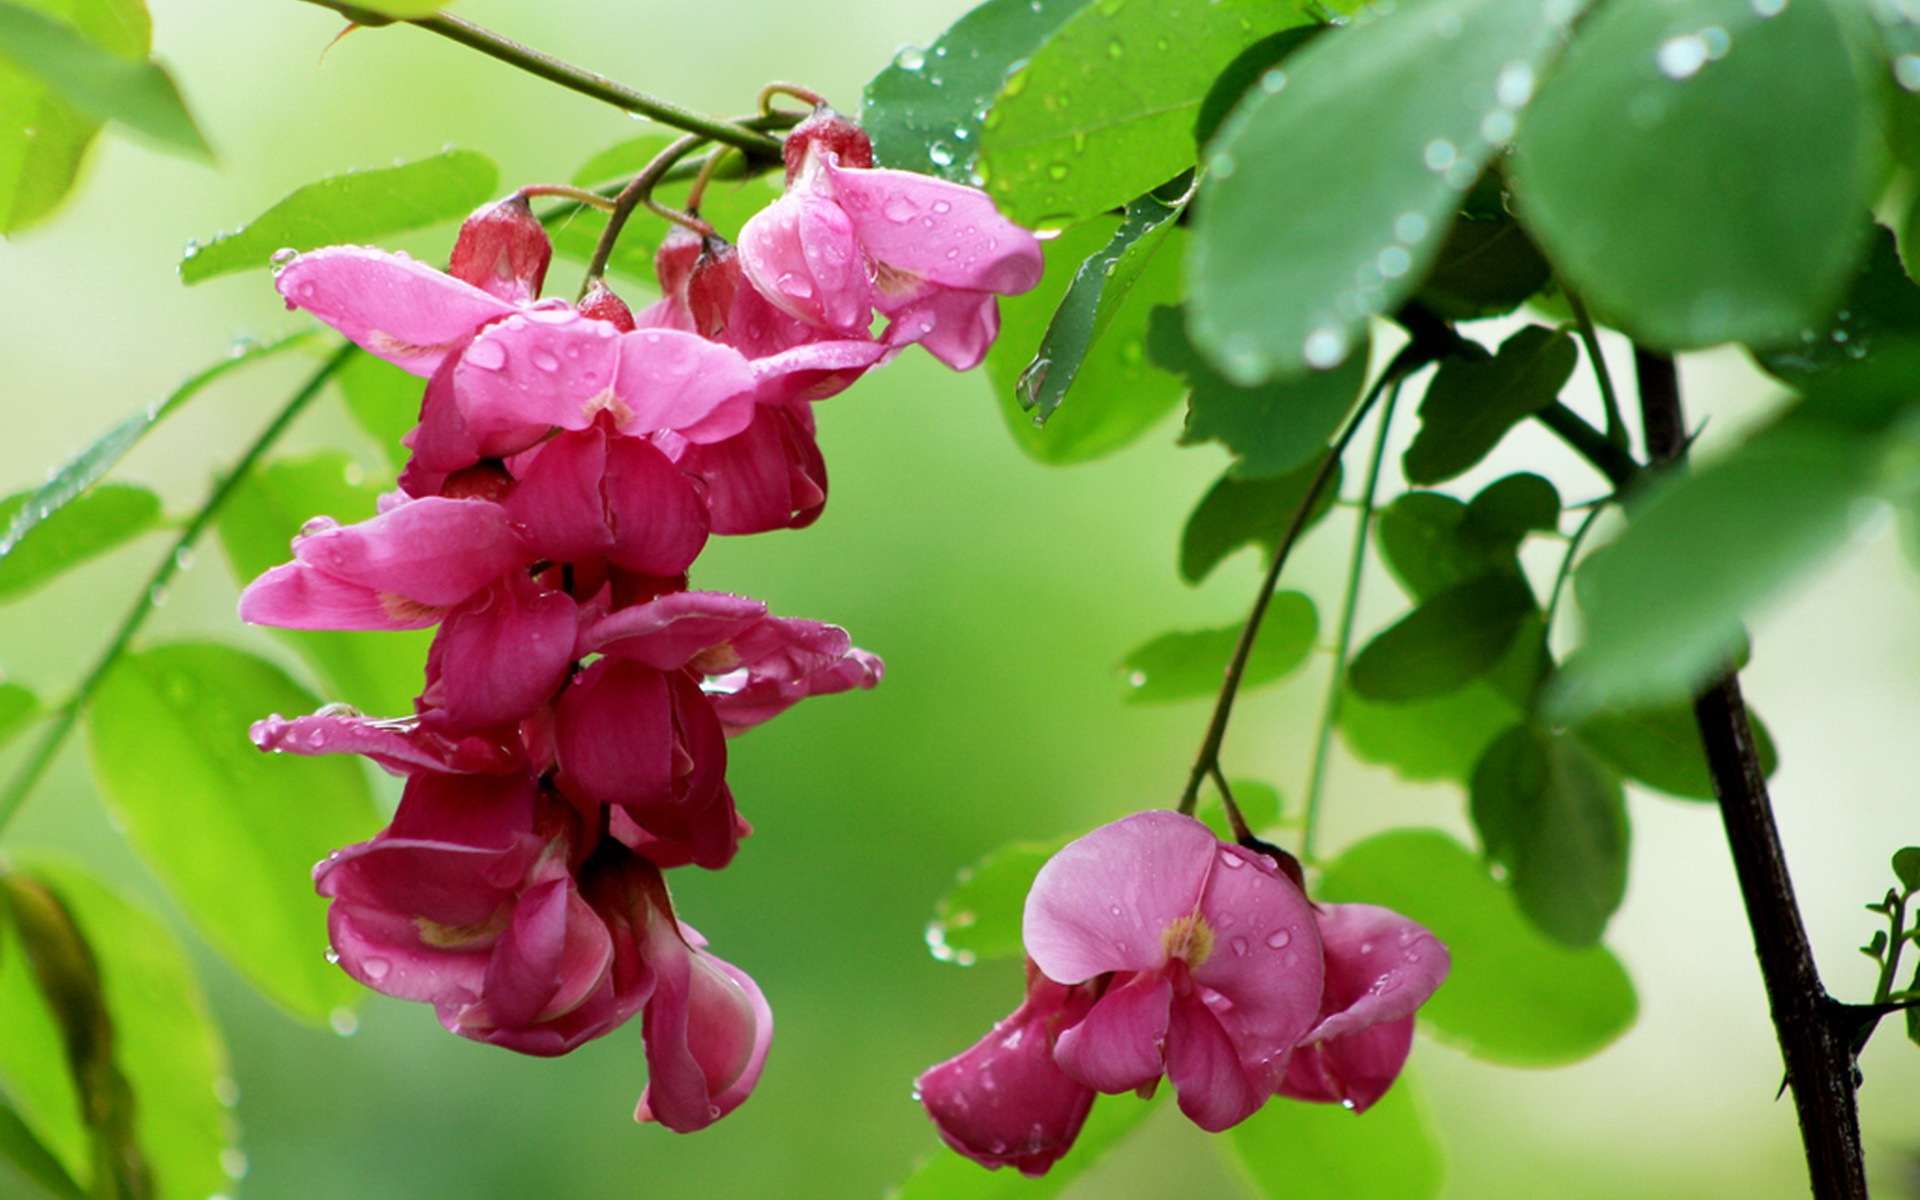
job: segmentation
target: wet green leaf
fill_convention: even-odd
[[[1015,842],[998,848],[959,872],[955,888],[939,900],[925,936],[934,957],[968,966],[976,961],[1024,954],[1021,931],[1026,896],[1039,869],[1070,839],[1063,838],[1048,842]]]
[[[1580,723],[1573,731],[1585,746],[1626,776],[1653,789],[1678,797],[1711,801],[1716,798],[1699,731],[1690,704],[1682,702],[1654,707],[1602,712]],[[1777,767],[1777,752],[1768,731],[1756,715],[1750,715],[1758,757],[1764,773],[1770,776]]]
[[[359,995],[359,987],[325,960],[325,901],[311,890],[310,867],[332,850],[371,835],[379,824],[362,766],[345,758],[266,757],[247,742],[248,724],[272,713],[309,713],[320,704],[273,665],[236,649],[212,644],[174,644],[123,657],[104,680],[85,719],[90,760],[103,795],[133,845],[199,930],[262,993],[298,1017],[317,1022]]]
[[[387,168],[348,172],[299,187],[237,231],[218,235],[204,244],[190,243],[178,269],[183,283],[191,284],[242,270],[268,267],[273,254],[284,248],[305,251],[332,245],[369,243],[388,235],[461,219],[493,196],[500,180],[498,168],[490,158],[474,151],[449,150],[437,155]]]
[[[1443,1154],[1412,1071],[1404,1072],[1390,1091],[1364,1113],[1358,1115],[1337,1105],[1307,1103],[1279,1096],[1226,1133],[1225,1146],[1257,1194],[1289,1200],[1425,1200],[1439,1195],[1446,1175]]]
[[[1549,284],[1552,270],[1519,223],[1503,212],[1484,214],[1467,213],[1452,223],[1433,267],[1414,299],[1441,318],[1458,321],[1475,320],[1508,314]]]
[[[1577,361],[1576,345],[1568,335],[1539,326],[1528,326],[1507,338],[1496,355],[1478,358],[1452,356],[1443,361],[1428,387],[1419,409],[1421,428],[1403,458],[1403,471],[1410,483],[1429,485],[1453,479],[1477,465],[1514,426],[1555,401],[1572,374]]]
[[[160,499],[147,488],[116,483],[92,489],[37,523],[35,537],[18,542],[0,558],[0,602],[24,595],[69,570],[106,553],[153,529],[160,522]],[[0,526],[12,527],[37,493],[22,492],[0,499]]]
[[[1196,211],[1194,247],[1188,259],[1193,340],[1228,377],[1244,386],[1337,363],[1361,340],[1369,315],[1390,312],[1419,288],[1461,203],[1461,195],[1507,138],[1580,5],[1549,6],[1533,0],[1439,0],[1384,10],[1316,39],[1290,59],[1279,89],[1249,94],[1212,143]]]
[[[1284,72],[1278,75],[1271,74],[1287,58],[1329,27],[1321,24],[1307,24],[1282,30],[1261,39],[1246,48],[1219,73],[1202,101],[1194,123],[1193,137],[1197,148],[1204,151],[1233,109],[1257,84],[1284,81]]]
[[[1755,347],[1755,358],[1764,369],[1791,383],[1867,358],[1876,348],[1890,342],[1920,342],[1920,286],[1916,286],[1903,267],[1890,230],[1875,225],[1864,259],[1833,319],[1825,329],[1808,328],[1795,337],[1773,345]]]
[[[1511,893],[1492,880],[1474,854],[1442,832],[1409,829],[1376,836],[1347,849],[1323,876],[1319,898],[1333,902],[1368,902],[1392,908],[1428,927],[1446,944],[1452,957],[1452,973],[1418,1015],[1423,1031],[1480,1059],[1509,1065],[1546,1066],[1574,1062],[1597,1053],[1630,1027],[1638,1012],[1632,983],[1618,960],[1603,947],[1572,949],[1547,939],[1522,918]]]
[[[0,1100],[0,1193],[23,1200],[84,1200],[84,1193],[60,1163],[9,1105]]]
[[[1263,478],[1238,478],[1229,470],[1202,497],[1183,529],[1180,552],[1180,574],[1187,582],[1198,584],[1224,559],[1246,545],[1260,545],[1273,554],[1323,462],[1314,458],[1286,475]],[[1338,495],[1343,473],[1337,463],[1310,510],[1305,528],[1310,528],[1328,513]]]
[[[104,45],[35,4],[0,0],[0,51],[13,67],[40,80],[51,94],[93,122],[117,121],[163,148],[210,160],[213,153],[198,129],[168,71],[149,59],[124,56],[112,44]]]
[[[1880,169],[1875,102],[1855,62],[1848,24],[1861,19],[1850,6],[1817,3],[1758,8],[1744,0],[1625,0],[1597,7],[1524,122],[1510,174],[1522,219],[1563,276],[1601,319],[1655,346],[1678,350],[1735,340],[1759,343],[1795,338],[1801,328],[1825,329],[1863,248]]]
[[[1085,1172],[1095,1165],[1152,1111],[1157,1101],[1126,1094],[1098,1097],[1072,1149],[1041,1178],[1028,1178],[1011,1169],[990,1171],[942,1146],[901,1184],[887,1193],[887,1200],[1051,1200],[1067,1190]]]
[[[1225,628],[1164,634],[1130,652],[1121,664],[1131,690],[1126,698],[1133,703],[1162,703],[1217,694],[1243,627],[1235,625]],[[1242,678],[1243,690],[1274,682],[1301,666],[1310,654],[1318,634],[1318,616],[1310,599],[1300,593],[1283,591],[1273,595]]]
[[[100,125],[64,100],[42,79],[0,56],[0,235],[10,234],[47,217],[69,193]],[[29,5],[48,17],[64,22],[99,49],[124,60],[139,61],[147,56],[151,42],[151,27],[144,0],[29,0]]]
[[[1348,678],[1355,693],[1377,703],[1411,703],[1448,695],[1488,672],[1506,656],[1514,640],[1537,610],[1537,601],[1524,579],[1504,573],[1480,577],[1435,593],[1401,620],[1377,636],[1351,661]]]

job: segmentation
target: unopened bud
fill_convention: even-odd
[[[552,244],[544,228],[533,215],[526,197],[517,193],[507,199],[476,210],[462,225],[450,258],[448,273],[510,303],[524,303],[538,297],[552,254]]]
[[[655,267],[662,295],[669,299],[684,298],[691,273],[703,251],[703,238],[691,229],[676,224],[667,233],[655,254]]]
[[[633,332],[636,327],[635,319],[628,305],[600,280],[596,278],[591,283],[578,308],[579,313],[583,316],[608,322],[621,332]]]
[[[830,155],[838,166],[852,168],[872,168],[873,154],[870,138],[856,123],[824,104],[787,134],[783,149],[789,184],[799,174],[810,153]]]
[[[706,238],[702,250],[687,280],[686,301],[697,333],[708,339],[718,339],[727,327],[743,276],[742,267],[735,246],[718,237]]]

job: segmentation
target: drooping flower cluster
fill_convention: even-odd
[[[725,778],[728,739],[808,697],[875,685],[882,663],[830,624],[775,617],[758,600],[688,589],[688,572],[710,536],[806,526],[826,502],[826,475],[810,407],[916,341],[956,367],[977,363],[997,330],[994,295],[1031,288],[1041,269],[1037,243],[970,188],[874,168],[865,134],[824,109],[788,137],[789,194],[747,225],[740,248],[679,231],[656,257],[663,298],[637,314],[597,282],[579,305],[539,297],[552,246],[522,196],[480,210],[462,228],[446,274],[396,254],[347,245],[282,258],[275,280],[285,298],[426,383],[408,464],[375,517],[351,526],[316,517],[293,543],[293,558],[246,588],[240,614],[253,623],[309,629],[436,629],[414,714],[385,720],[338,708],[255,724],[262,750],[362,754],[407,781],[392,825],[315,868],[339,965],[373,990],[430,1004],[449,1031],[530,1054],[559,1055],[641,1016],[650,1078],[636,1115],[681,1131],[703,1128],[741,1103],[759,1078],[772,1020],[761,990],[675,917],[663,870],[726,867],[748,832]]]
[[[1415,1012],[1442,982],[1451,966],[1448,952],[1427,929],[1389,910],[1365,904],[1313,905],[1271,856],[1220,841],[1200,822],[1169,811],[1138,813],[1087,834],[1064,848],[1042,868],[1028,896],[1022,932],[1028,956],[1026,1000],[974,1047],[922,1073],[917,1092],[947,1144],[978,1163],[1041,1175],[1072,1147],[1097,1092],[1152,1091],[1164,1075],[1176,1089],[1180,1110],[1202,1128],[1217,1133],[1249,1117],[1274,1094],[1364,1110],[1388,1090],[1409,1054]]]

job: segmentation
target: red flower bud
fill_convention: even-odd
[[[608,322],[622,332],[635,331],[636,323],[629,306],[599,279],[595,279],[590,284],[577,310],[582,316]]]
[[[872,168],[873,153],[870,138],[857,124],[824,104],[787,134],[784,144],[784,156],[789,184],[799,172],[810,150],[832,155],[839,166],[846,168]]]
[[[449,263],[448,274],[510,303],[523,303],[538,297],[552,254],[551,241],[523,196],[517,193],[505,200],[477,209],[461,226]]]

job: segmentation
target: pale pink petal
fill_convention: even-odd
[[[447,613],[430,649],[426,670],[428,683],[419,703],[439,710],[455,729],[479,729],[519,722],[549,701],[566,678],[578,625],[578,607],[565,593],[546,590],[522,573],[500,581]]]
[[[850,218],[858,238],[872,258],[890,268],[911,273],[945,286],[1011,295],[1027,291],[1038,283],[1045,263],[1035,235],[1002,216],[984,191],[905,170],[844,168],[826,165],[834,198]]]
[[[313,755],[343,753],[361,754],[392,774],[409,777],[425,771],[455,773],[505,773],[523,767],[525,755],[517,737],[506,739],[481,733],[452,735],[422,726],[418,718],[384,719],[324,712],[289,720],[276,714],[257,722],[250,728],[250,738],[261,751]]]
[[[897,344],[866,339],[832,339],[796,345],[751,361],[756,384],[756,397],[763,411],[769,406],[818,401],[836,395],[857,381],[866,371],[885,362],[897,349]]]
[[[1000,323],[996,297],[988,292],[941,288],[931,289],[897,306],[884,306],[892,320],[884,338],[889,347],[917,342],[937,359],[955,370],[970,370],[982,361],[999,333]]]
[[[748,220],[742,228],[739,247],[742,265],[750,282],[771,304],[806,323],[847,334],[864,333],[870,320],[872,286],[854,224],[838,204],[811,191],[795,188]]]
[[[1410,1015],[1394,1021],[1373,1025],[1359,1032],[1300,1047],[1294,1052],[1279,1093],[1294,1099],[1324,1103],[1338,1103],[1362,1113],[1388,1091],[1405,1064],[1413,1041],[1415,1018]]]
[[[1169,980],[1159,971],[1117,976],[1106,991],[1078,1023],[1058,1035],[1054,1054],[1060,1068],[1075,1080],[1104,1093],[1114,1094],[1146,1087],[1158,1080],[1163,1070],[1163,1055],[1173,994]]]
[[[616,426],[624,433],[637,436],[670,429],[691,441],[716,441],[740,432],[752,420],[755,379],[747,360],[737,350],[705,340],[691,333],[667,329],[639,329],[619,337],[618,407],[613,409]]]
[[[414,374],[429,377],[447,355],[459,349],[481,326],[515,311],[514,306],[475,287],[409,258],[365,247],[335,246],[300,255],[279,269],[274,282],[290,307],[304,309],[370,352]]]
[[[554,427],[577,430],[589,427],[601,411],[611,411],[618,422],[628,415],[616,388],[622,335],[610,323],[581,316],[570,309],[530,310],[491,326],[467,348],[454,372],[454,390],[463,417],[487,456],[500,457],[530,447]]]
[[[706,543],[711,517],[692,480],[657,447],[639,438],[615,438],[608,448],[604,481],[606,514],[614,539],[606,555],[612,564],[648,575],[673,576],[685,573]]]
[[[1245,1072],[1233,1041],[1205,1003],[1192,993],[1174,998],[1166,1039],[1166,1071],[1176,1090],[1181,1111],[1200,1128],[1216,1133],[1239,1123],[1261,1106],[1271,1091],[1258,1088]]]
[[[1156,810],[1135,814],[1099,828],[1067,845],[1042,867],[1027,898],[1023,922],[1023,940],[1028,953],[1049,977],[1064,983],[1077,983],[1109,971],[1155,971],[1167,963],[1166,931],[1196,913],[1220,843],[1204,824],[1175,812]]]
[[[284,628],[346,630],[403,630],[429,627],[439,622],[443,609],[410,602],[403,598],[334,577],[298,561],[270,568],[241,592],[238,614],[247,623]]]

